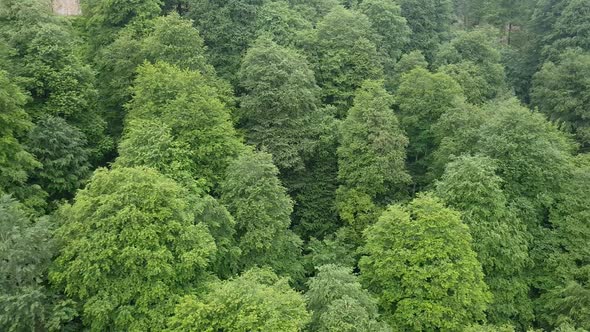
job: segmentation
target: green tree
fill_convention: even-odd
[[[17,202],[7,195],[1,195],[0,200],[0,238],[3,242],[0,246],[0,259],[2,263],[0,267],[0,306],[2,310],[0,314],[0,328],[4,331],[44,330],[46,324],[52,311],[52,297],[47,288],[46,280],[48,267],[55,252],[55,244],[51,237],[50,223],[45,218],[33,221],[28,218]]]
[[[436,194],[440,197],[451,207],[461,212],[463,222],[468,226],[473,239],[473,248],[483,269],[485,281],[493,295],[493,300],[486,313],[489,323],[498,324],[518,323],[523,327],[528,327],[532,318],[532,303],[528,297],[529,287],[524,274],[530,264],[528,254],[528,234],[526,228],[510,208],[502,189],[502,179],[495,174],[496,168],[493,160],[480,156],[462,156],[447,165],[446,170],[440,181],[436,183]]]
[[[425,58],[421,51],[414,50],[408,53],[403,54],[395,65],[393,71],[387,79],[387,86],[386,86],[389,91],[394,91],[398,88],[401,81],[402,75],[411,71],[416,68],[422,68],[426,69],[428,67],[428,63]]]
[[[120,30],[127,25],[137,23],[158,16],[161,12],[162,0],[156,0],[139,1],[131,0],[88,0],[82,2],[82,10],[84,17],[85,28],[90,40],[91,50],[95,52],[112,42]]]
[[[225,205],[236,221],[236,237],[242,253],[239,264],[242,271],[254,266],[270,266],[279,274],[286,274],[296,278],[301,275],[302,269],[300,259],[302,240],[289,229],[291,222],[290,218],[293,208],[293,202],[287,194],[278,177],[278,169],[272,164],[272,157],[269,153],[246,151],[228,166],[226,178],[221,185],[221,203]]]
[[[401,125],[409,139],[408,152],[408,166],[416,184],[423,185],[428,182],[426,176],[426,171],[431,154],[435,149],[437,145],[432,127],[441,115],[458,107],[464,99],[461,87],[448,75],[441,73],[431,73],[426,69],[418,67],[403,75],[398,89],[394,95]]]
[[[475,104],[479,104],[492,99],[507,91],[505,74],[503,65],[500,63],[501,55],[496,45],[492,43],[497,33],[493,31],[481,29],[478,29],[461,33],[448,43],[441,46],[436,56],[436,65],[439,66],[439,70],[456,79],[463,89],[468,101]]]
[[[302,331],[308,322],[310,316],[305,307],[305,302],[302,296],[290,288],[287,279],[278,277],[270,269],[253,269],[246,272],[239,277],[227,281],[212,283],[205,294],[199,297],[186,295],[176,307],[174,315],[170,318],[168,331],[214,332],[219,331],[237,332],[242,331],[278,331],[293,332]]]
[[[240,116],[247,133],[247,138],[250,143],[271,153],[275,164],[282,171],[300,169],[304,167],[303,160],[303,153],[312,138],[310,132],[312,113],[317,111],[318,95],[318,89],[316,85],[313,72],[309,67],[304,57],[290,49],[281,47],[269,39],[262,37],[255,42],[245,55],[239,75],[240,84],[244,91],[241,99]]]
[[[139,24],[129,26],[122,30],[111,44],[101,49],[95,60],[97,66],[100,70],[98,76],[98,83],[101,98],[104,102],[102,106],[109,119],[111,130],[116,137],[121,133],[125,111],[122,106],[131,99],[131,92],[129,88],[136,76],[138,67],[146,61],[153,63],[161,61],[186,69],[197,71],[209,79],[209,84],[219,89],[219,97],[229,105],[233,103],[232,91],[228,84],[217,78],[214,68],[207,62],[203,38],[189,20],[183,19],[175,12],[166,16],[159,17]]]
[[[30,182],[38,185],[46,192],[51,200],[68,199],[73,197],[76,190],[82,187],[90,173],[89,154],[85,135],[75,127],[71,126],[62,118],[50,116],[44,116],[38,120],[34,128],[29,134],[27,142],[30,151],[42,165],[41,169],[31,175]]]
[[[34,206],[36,206],[40,197],[30,197],[26,183],[31,173],[41,165],[32,154],[25,150],[19,139],[23,139],[33,126],[29,117],[23,108],[26,101],[26,97],[18,87],[10,81],[6,72],[0,70],[0,186],[0,192],[15,194],[17,198],[22,200],[33,199],[29,203]]]
[[[273,41],[282,46],[291,47],[301,46],[304,41],[312,31],[312,24],[306,16],[291,7],[287,1],[274,1],[265,3],[261,8],[256,18],[256,35],[260,36],[264,35],[272,37]]]
[[[548,219],[551,225],[545,237],[547,243],[543,268],[544,279],[541,285],[543,293],[537,301],[540,320],[547,329],[555,328],[563,324],[569,324],[573,327],[590,330],[590,320],[588,315],[590,288],[590,252],[587,244],[590,240],[590,215],[588,208],[590,201],[590,158],[586,153],[576,157],[571,177],[567,179],[563,191],[557,195],[556,202],[551,208]]]
[[[312,57],[318,84],[322,89],[322,98],[324,103],[338,107],[338,117],[345,117],[346,111],[352,104],[354,94],[357,88],[367,79],[380,79],[382,75],[382,68],[379,55],[373,41],[373,35],[370,21],[364,14],[346,9],[338,5],[332,9],[317,25]]]
[[[257,18],[262,6],[269,0],[193,0],[187,16],[195,21],[196,26],[203,36],[209,52],[211,62],[221,76],[231,82],[236,83],[241,60],[245,52],[256,37]]]
[[[386,325],[377,321],[378,315],[376,302],[366,290],[362,288],[357,276],[353,275],[351,268],[330,264],[318,267],[316,276],[312,277],[307,283],[309,288],[305,295],[308,308],[312,315],[311,329],[321,331],[380,331],[386,329]]]
[[[391,107],[394,98],[385,91],[382,81],[367,81],[357,90],[354,101],[354,106],[350,109],[347,117],[342,123],[340,131],[340,145],[338,149],[338,178],[342,184],[337,193],[337,202],[341,218],[360,232],[369,224],[374,222],[379,206],[385,205],[396,198],[403,197],[406,186],[411,180],[405,168],[406,147],[409,142],[399,127],[399,123]]]
[[[319,21],[335,7],[340,5],[340,0],[289,0],[289,3],[292,4],[293,8],[299,12],[300,12],[303,17],[307,18],[315,25]]]
[[[470,324],[481,321],[485,318],[484,311],[491,297],[484,282],[481,266],[472,247],[472,240],[467,226],[463,224],[459,213],[446,207],[437,199],[429,195],[421,195],[406,206],[395,205],[386,210],[375,225],[369,227],[365,233],[367,243],[363,249],[364,256],[360,260],[361,279],[368,288],[379,297],[379,302],[385,317],[393,326],[410,331],[435,330],[460,331]]]
[[[562,2],[563,9],[556,16],[555,22],[547,36],[547,46],[543,49],[545,57],[547,57],[551,60],[555,60],[564,49],[571,48],[580,48],[586,51],[590,51],[590,18],[587,14],[590,10],[590,5],[587,1],[581,0],[568,0]]]
[[[401,14],[406,19],[411,32],[408,50],[418,50],[422,51],[428,60],[431,61],[439,44],[449,39],[453,10],[451,0],[400,0]]]
[[[204,179],[207,187],[211,188],[216,186],[223,175],[228,164],[243,147],[232,125],[228,110],[219,98],[218,90],[208,84],[209,80],[198,72],[180,69],[175,66],[160,62],[154,65],[146,63],[138,69],[138,75],[132,88],[133,98],[127,106],[128,112],[127,119],[130,123],[135,120],[157,121],[166,125],[177,144],[188,147],[187,152],[191,161],[189,169],[193,179]]]
[[[125,330],[136,331],[159,330],[165,327],[166,318],[171,315],[176,301],[204,278],[205,270],[215,251],[215,243],[203,224],[194,224],[194,216],[187,202],[188,192],[173,181],[148,168],[119,168],[112,170],[98,169],[85,190],[79,191],[74,204],[64,206],[59,215],[63,219],[56,235],[63,245],[50,273],[51,281],[73,299],[81,303],[83,323],[92,330]]]
[[[531,94],[531,103],[552,120],[558,122],[567,131],[573,132],[578,140],[586,150],[590,145],[590,120],[588,116],[588,100],[590,100],[590,53],[586,53],[571,48],[560,55],[558,62],[549,61],[544,64],[540,71],[535,74]]]

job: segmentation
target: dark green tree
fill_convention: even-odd
[[[270,269],[251,269],[235,279],[209,284],[205,294],[199,297],[186,295],[176,307],[174,315],[170,318],[168,331],[175,332],[187,331],[194,332],[203,332],[226,331],[230,332],[249,331],[276,331],[295,332],[302,331],[308,322],[310,316],[305,307],[305,302],[302,295],[291,289],[287,279],[278,277]]]
[[[380,206],[386,205],[394,199],[403,197],[407,185],[412,181],[405,168],[406,147],[409,142],[400,128],[398,121],[391,107],[394,98],[385,91],[382,81],[365,81],[356,93],[353,106],[349,111],[347,118],[342,122],[340,133],[340,145],[338,149],[338,178],[342,184],[337,193],[337,204],[339,209],[340,217],[356,230],[360,232],[369,224],[374,222]]]
[[[525,328],[529,325],[533,317],[532,304],[528,296],[529,286],[524,273],[530,265],[528,254],[528,233],[526,228],[511,209],[502,190],[502,179],[495,174],[496,168],[493,160],[480,156],[462,156],[447,165],[446,170],[440,181],[436,183],[436,194],[440,197],[451,207],[461,212],[463,222],[468,226],[473,239],[473,248],[483,269],[485,281],[493,295],[493,300],[487,311],[488,322],[498,325],[516,323]]]
[[[408,50],[418,50],[422,51],[428,60],[432,60],[439,44],[449,39],[453,10],[451,0],[400,0],[401,14],[406,19],[411,32]]]
[[[461,33],[448,43],[441,46],[436,56],[436,65],[439,66],[439,70],[454,78],[462,87],[467,99],[470,103],[479,104],[492,99],[507,91],[504,68],[500,62],[501,56],[496,44],[493,43],[496,33],[495,31],[480,29],[476,29],[468,32]]]
[[[590,201],[590,158],[586,153],[576,157],[571,177],[567,179],[563,191],[557,195],[556,202],[550,210],[549,219],[551,226],[545,237],[547,241],[543,270],[542,295],[537,301],[540,320],[546,329],[556,328],[563,324],[568,324],[575,328],[590,330],[590,320],[588,315],[590,288],[590,253],[587,245],[590,240],[590,215],[588,208]]]
[[[543,50],[545,56],[552,60],[556,60],[560,53],[567,48],[580,48],[586,51],[590,51],[590,17],[587,15],[590,10],[590,5],[587,1],[581,0],[567,0],[562,2],[562,11],[557,11],[555,22],[547,36],[545,36],[547,45]]]
[[[17,202],[7,195],[1,195],[0,200],[0,238],[3,242],[0,246],[0,296],[0,328],[4,331],[40,331],[45,329],[53,310],[52,296],[47,287],[47,271],[55,252],[55,244],[51,237],[50,224],[46,218],[33,221],[28,218]]]
[[[245,55],[239,75],[240,84],[244,91],[240,101],[240,117],[247,135],[249,143],[267,151],[272,154],[274,163],[281,171],[298,170],[304,168],[303,153],[312,138],[311,126],[315,125],[310,122],[313,114],[317,109],[319,91],[316,85],[313,72],[309,67],[304,57],[290,49],[282,47],[262,36],[254,44]]]
[[[63,245],[50,273],[50,280],[67,295],[82,304],[82,318],[85,325],[92,330],[163,330],[168,316],[172,314],[176,301],[204,278],[205,270],[215,251],[215,244],[205,225],[194,223],[194,215],[187,201],[188,192],[173,181],[149,168],[118,168],[113,170],[99,169],[92,178],[86,189],[79,191],[74,204],[64,206],[59,215],[64,219],[56,233],[59,240]]]
[[[360,259],[361,280],[379,299],[379,304],[387,321],[398,328],[410,331],[435,330],[460,331],[468,325],[481,321],[485,318],[484,312],[491,297],[483,278],[482,268],[472,248],[472,238],[466,225],[462,223],[460,213],[445,207],[440,200],[428,195],[420,195],[406,206],[395,205],[386,210],[375,225],[369,227],[365,233],[367,243],[363,249],[364,256]]]
[[[262,6],[269,0],[193,0],[187,16],[195,21],[196,26],[203,36],[208,49],[212,65],[216,68],[221,76],[233,83],[237,83],[237,77],[242,57],[250,45],[256,38],[257,18]]]
[[[232,125],[227,107],[220,101],[218,90],[209,85],[209,80],[198,72],[181,69],[175,66],[160,62],[154,65],[150,64],[145,64],[138,69],[138,74],[132,90],[133,98],[127,106],[128,112],[127,118],[129,123],[135,120],[157,121],[167,126],[176,144],[186,148],[190,161],[189,171],[194,180],[203,179],[207,187],[211,188],[216,186],[223,175],[228,164],[238,153],[243,147]]]
[[[302,46],[312,32],[312,22],[309,21],[309,18],[290,6],[287,1],[275,1],[266,3],[261,7],[256,19],[256,36],[270,36],[274,42],[282,46],[291,47],[295,47]]]
[[[408,165],[415,182],[419,186],[428,183],[426,171],[430,156],[437,146],[432,127],[440,116],[458,107],[464,99],[461,87],[448,75],[441,73],[431,73],[426,69],[417,67],[402,76],[400,85],[394,96],[399,115],[401,125],[409,139],[408,152]]]
[[[318,23],[313,46],[312,58],[315,66],[315,73],[318,84],[322,89],[322,98],[324,103],[333,105],[338,108],[338,117],[345,117],[347,109],[352,105],[353,97],[356,90],[366,79],[380,79],[382,75],[382,67],[377,49],[373,41],[374,36],[371,29],[371,22],[364,14],[336,6]]]
[[[239,267],[242,271],[255,266],[270,266],[278,273],[282,275],[286,274],[296,278],[301,277],[302,267],[300,260],[302,240],[289,229],[291,223],[290,216],[293,210],[293,202],[287,194],[278,177],[278,169],[272,164],[272,157],[269,153],[246,151],[228,166],[226,177],[221,186],[221,202],[228,210],[236,220],[236,236],[238,245],[242,252],[239,263]]]
[[[75,127],[71,126],[62,118],[50,116],[44,116],[38,120],[33,130],[29,133],[27,143],[29,150],[43,166],[43,167],[30,176],[30,182],[39,185],[49,196],[50,200],[68,199],[73,197],[76,190],[82,187],[90,173],[89,154],[85,135]]]
[[[590,54],[580,50],[570,49],[560,55],[558,62],[549,61],[544,64],[540,71],[535,74],[531,94],[531,103],[552,120],[557,122],[564,130],[575,133],[577,139],[586,150],[590,145],[590,120],[588,116],[588,101],[590,97]]]

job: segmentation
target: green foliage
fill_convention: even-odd
[[[141,120],[156,121],[169,127],[170,133],[176,142],[182,147],[187,146],[186,152],[190,160],[189,172],[194,179],[203,179],[208,187],[214,187],[222,177],[229,162],[243,147],[239,140],[230,120],[230,115],[226,107],[219,99],[218,90],[209,85],[209,80],[198,72],[180,69],[175,66],[164,63],[145,64],[138,69],[138,74],[133,89],[133,98],[127,106],[128,112],[128,121]]]
[[[588,116],[588,100],[590,100],[590,53],[585,53],[579,50],[570,49],[561,54],[557,63],[549,61],[544,64],[540,71],[535,74],[531,94],[531,103],[551,119],[557,122],[566,130],[574,133],[585,149],[590,145],[590,122]]]
[[[289,3],[285,1],[275,1],[266,3],[261,7],[256,19],[256,32],[257,36],[270,36],[274,42],[282,46],[293,47],[300,45],[311,32],[312,28],[312,23],[308,20],[308,16],[306,16],[294,9],[290,7]]]
[[[383,82],[377,81],[365,81],[355,94],[353,107],[349,110],[347,118],[341,124],[340,145],[338,149],[339,171],[339,178],[343,185],[349,188],[354,188],[369,195],[373,199],[387,200],[404,190],[410,179],[405,169],[405,151],[408,141],[399,127],[399,123],[391,107],[393,99],[383,88]]]
[[[176,300],[191,288],[198,285],[215,250],[215,243],[204,225],[195,225],[192,211],[186,199],[189,193],[173,181],[148,168],[119,168],[112,170],[98,169],[85,190],[79,191],[74,204],[64,206],[59,215],[62,220],[56,234],[63,245],[51,271],[50,278],[54,284],[82,305],[82,319],[91,330],[122,330],[141,331],[164,328],[167,316],[172,313]]]
[[[340,117],[344,117],[348,108],[352,105],[353,97],[356,90],[366,79],[380,79],[382,75],[382,68],[377,50],[373,41],[373,35],[369,19],[364,14],[336,6],[317,25],[312,57],[315,68],[316,77],[319,85],[322,89],[322,98],[324,103],[336,106]]]
[[[270,266],[281,275],[286,274],[296,278],[300,276],[302,269],[300,259],[302,240],[289,229],[291,222],[290,218],[293,208],[293,202],[287,194],[278,177],[278,169],[273,165],[271,155],[267,153],[246,151],[228,166],[226,178],[221,185],[221,201],[236,220],[236,236],[238,245],[242,252],[239,263],[239,267],[242,271],[255,266]]]
[[[590,329],[590,322],[588,318],[590,286],[589,272],[590,268],[590,254],[588,246],[590,239],[590,215],[588,209],[590,202],[590,159],[587,154],[577,156],[571,178],[567,179],[563,191],[557,195],[556,203],[549,212],[550,232],[546,237],[547,245],[551,250],[544,253],[546,258],[543,273],[545,277],[541,286],[546,293],[542,295],[538,302],[541,319],[548,327],[556,327],[565,323],[577,328]]]
[[[67,198],[72,198],[76,190],[82,187],[90,173],[89,154],[85,135],[76,128],[70,125],[61,118],[50,116],[44,116],[38,120],[34,128],[29,134],[27,142],[30,151],[42,165],[41,169],[31,175],[30,182],[37,184],[49,194],[49,199],[56,200]]]
[[[21,2],[15,3],[11,0],[5,4],[4,11],[0,10],[0,40],[3,39],[10,48],[7,68],[20,84],[32,97],[24,108],[35,119],[48,114],[63,118],[82,131],[87,138],[91,152],[91,162],[97,163],[103,160],[104,155],[112,149],[112,142],[105,134],[106,124],[96,108],[97,94],[95,87],[94,72],[83,60],[80,54],[81,41],[68,23],[51,15],[51,6],[47,1]]]
[[[269,1],[265,0],[193,0],[187,16],[194,20],[196,26],[203,36],[209,52],[211,62],[222,77],[233,83],[237,82],[237,76],[243,54],[257,35],[257,17],[263,5]]]
[[[463,222],[468,226],[473,239],[473,248],[483,269],[485,281],[493,295],[493,300],[487,311],[488,321],[495,324],[520,323],[521,326],[528,326],[532,317],[532,306],[528,297],[529,288],[524,273],[529,264],[528,249],[528,234],[526,228],[510,209],[506,198],[502,190],[502,180],[495,174],[496,168],[494,161],[486,157],[476,156],[462,156],[447,165],[446,170],[440,181],[436,183],[436,194],[440,197],[451,207],[461,212]]]
[[[115,167],[136,167],[143,166],[152,168],[169,177],[181,183],[187,185],[193,182],[191,171],[193,164],[190,153],[190,146],[186,143],[176,140],[171,131],[170,127],[167,125],[155,120],[135,120],[128,123],[126,127],[126,132],[123,137],[118,149],[119,155],[114,164]]]
[[[406,206],[394,205],[384,212],[376,224],[369,227],[365,233],[367,243],[363,249],[364,256],[360,260],[361,279],[368,289],[379,296],[379,303],[386,319],[397,328],[411,331],[434,330],[461,331],[464,327],[484,319],[484,311],[491,297],[483,280],[483,275],[481,267],[472,248],[472,240],[467,226],[462,223],[459,213],[446,207],[437,199],[428,195],[420,195]]]
[[[497,97],[506,91],[504,67],[500,63],[501,55],[496,46],[490,41],[497,37],[495,31],[479,29],[460,34],[447,44],[441,46],[436,58],[436,65],[443,66],[438,69],[451,76],[460,84],[463,89],[467,99],[470,103],[479,104]]]
[[[408,53],[403,54],[399,60],[395,65],[393,72],[386,77],[386,87],[389,91],[397,89],[401,81],[402,75],[411,71],[416,68],[422,68],[426,69],[428,67],[428,63],[425,58],[422,52],[416,50]]]
[[[42,165],[28,152],[23,147],[19,139],[23,137],[32,128],[32,124],[28,115],[23,109],[26,100],[25,96],[17,86],[10,81],[6,72],[0,70],[0,178],[0,191],[7,193],[13,193],[23,186],[27,180],[30,172]]]
[[[317,275],[308,281],[309,290],[305,293],[308,308],[312,315],[311,329],[319,331],[386,331],[386,325],[377,321],[378,315],[376,302],[361,285],[350,268],[331,264],[318,267]]]
[[[231,105],[233,101],[231,89],[226,83],[218,79],[212,66],[208,64],[205,54],[204,42],[198,31],[192,25],[191,21],[183,19],[175,13],[137,24],[130,25],[119,33],[116,40],[100,52],[95,59],[97,66],[101,69],[98,75],[101,99],[105,101],[102,106],[109,117],[111,129],[117,136],[122,130],[122,123],[125,113],[122,107],[132,97],[130,88],[137,73],[137,67],[146,61],[153,63],[160,61],[175,65],[180,68],[198,71],[209,79],[209,84],[219,89],[219,98]]]
[[[190,296],[183,298],[176,308],[174,316],[170,318],[168,331],[183,331],[206,332],[226,331],[230,332],[247,331],[278,331],[293,332],[302,331],[309,320],[309,314],[305,308],[305,302],[302,296],[290,288],[287,279],[277,277],[270,269],[253,269],[234,279],[209,285],[208,290],[201,298]]]
[[[153,18],[159,15],[161,11],[162,0],[148,0],[144,1],[128,0],[87,0],[81,2],[85,20],[86,30],[90,38],[91,47],[94,52],[111,43],[120,29],[129,24],[140,21]]]
[[[52,311],[52,298],[46,287],[46,273],[55,252],[55,245],[51,237],[50,225],[46,219],[31,221],[25,214],[17,202],[7,195],[1,195],[0,200],[0,245],[0,290],[0,328],[4,331],[11,331],[42,330]]]
[[[423,52],[430,62],[434,56],[434,52],[439,44],[449,39],[450,29],[452,21],[452,4],[450,0],[400,0],[401,14],[406,19],[411,32],[408,50],[419,50]]]
[[[395,101],[398,109],[401,126],[405,131],[410,141],[407,151],[409,167],[416,183],[420,185],[426,183],[425,175],[430,156],[437,145],[432,128],[441,115],[458,107],[464,98],[461,87],[448,75],[441,73],[431,73],[426,69],[418,67],[403,75],[402,76],[400,85],[395,95]]]
[[[274,163],[281,171],[304,168],[302,155],[311,138],[310,130],[313,125],[310,120],[318,102],[318,89],[316,85],[313,72],[309,67],[304,57],[290,49],[282,47],[262,36],[254,44],[245,55],[239,75],[240,83],[244,91],[241,101],[240,115],[243,126],[246,130],[249,143],[267,151],[272,154]]]
[[[590,17],[588,14],[590,11],[590,4],[584,0],[569,0],[563,2],[562,6],[566,6],[556,16],[555,22],[546,38],[548,39],[547,44],[544,50],[544,55],[554,60],[564,49],[571,48],[580,48],[586,51],[590,51]]]

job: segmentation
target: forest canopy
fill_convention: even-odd
[[[388,332],[401,331],[541,332],[590,332],[590,1],[579,0],[0,0],[0,331]]]

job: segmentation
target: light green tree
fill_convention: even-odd
[[[160,62],[154,65],[146,63],[138,69],[138,74],[132,90],[133,98],[127,106],[128,112],[127,119],[129,123],[136,120],[158,121],[168,127],[175,142],[184,148],[190,160],[189,172],[194,179],[203,179],[207,187],[211,188],[216,186],[223,175],[228,164],[238,153],[243,147],[232,124],[228,110],[218,97],[218,90],[208,84],[209,80],[199,72],[180,69],[175,66]]]
[[[362,282],[379,297],[379,303],[385,318],[392,326],[409,331],[435,330],[460,331],[467,326],[485,319],[484,312],[491,296],[483,279],[482,269],[472,248],[472,238],[466,225],[462,223],[460,213],[445,207],[440,200],[430,195],[420,195],[407,205],[394,205],[384,212],[377,223],[365,230],[366,244],[363,250],[364,255],[359,262]]]
[[[124,330],[135,331],[160,330],[164,328],[167,317],[172,314],[176,301],[205,278],[206,269],[215,252],[215,244],[205,225],[194,223],[194,215],[187,199],[189,193],[175,182],[149,168],[117,168],[112,170],[98,169],[84,190],[78,192],[74,204],[64,206],[60,213],[60,226],[56,233],[58,239],[63,245],[50,273],[50,279],[56,287],[81,304],[83,322],[90,330]]]
[[[532,303],[528,297],[529,287],[525,273],[530,266],[528,251],[529,235],[527,229],[508,205],[508,201],[502,190],[502,179],[495,174],[496,168],[495,162],[487,157],[477,156],[463,156],[448,164],[441,180],[436,183],[435,193],[451,207],[461,212],[463,222],[468,226],[473,239],[473,248],[483,269],[485,281],[493,295],[493,300],[488,307],[487,314],[488,322],[495,324],[517,324],[525,328],[528,327],[533,317]]]
[[[303,296],[290,288],[287,279],[278,277],[270,269],[252,269],[247,271],[239,277],[226,281],[213,283],[208,286],[205,294],[199,297],[186,295],[176,307],[174,315],[169,319],[169,327],[166,331],[184,331],[205,332],[226,331],[230,332],[247,331],[278,331],[293,332],[302,331],[308,322],[310,317],[305,307]]]

